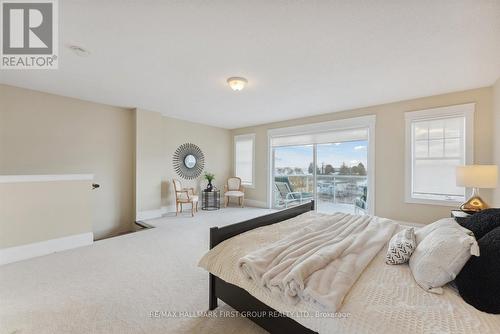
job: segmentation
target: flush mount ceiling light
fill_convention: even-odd
[[[90,55],[90,53],[88,50],[81,46],[75,45],[70,45],[67,47],[77,55],[81,57],[86,57]]]
[[[242,77],[231,77],[227,79],[227,82],[231,88],[235,91],[240,91],[245,87],[248,82],[247,79],[246,79]]]

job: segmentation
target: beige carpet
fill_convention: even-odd
[[[246,319],[232,316],[232,308],[222,304],[217,310],[216,317],[204,317],[201,313],[208,309],[208,274],[197,266],[198,260],[208,248],[208,227],[226,225],[268,213],[270,210],[251,208],[229,208],[211,212],[202,211],[193,219],[187,214],[177,218],[171,216],[148,222],[156,228],[96,242],[91,246],[45,256],[0,267],[0,333],[16,334],[31,333],[236,333],[263,333],[264,331]]]

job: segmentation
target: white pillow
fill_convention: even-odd
[[[406,263],[410,258],[413,252],[416,247],[416,241],[415,237],[414,228],[409,228],[404,230],[403,230],[393,236],[389,242],[388,249],[386,255],[386,263],[392,265]]]
[[[431,224],[429,224],[421,228],[417,229],[415,233],[417,245],[428,235],[435,230],[439,228],[444,227],[458,228],[463,229],[465,233],[469,233],[470,231],[464,228],[457,223],[456,222],[454,218],[443,218]]]
[[[441,220],[422,228],[416,232],[417,246],[409,261],[409,265],[415,281],[425,290],[429,292],[441,294],[443,286],[454,279],[461,270],[472,254],[479,257],[479,247],[471,231],[462,227],[451,218]]]

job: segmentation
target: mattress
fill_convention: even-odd
[[[243,288],[256,298],[278,311],[283,313],[308,328],[321,333],[361,334],[366,333],[410,333],[414,334],[419,333],[452,333],[456,334],[469,333],[500,333],[500,315],[494,315],[482,312],[464,302],[457,292],[449,286],[445,287],[442,296],[426,292],[419,287],[414,280],[407,264],[401,265],[388,265],[384,263],[386,247],[383,248],[367,267],[345,298],[342,306],[337,313],[328,313],[302,301],[292,306],[274,295],[270,291],[259,286],[253,281],[246,279],[237,266],[238,259],[250,252],[276,241],[304,226],[304,215],[322,215],[314,212],[310,212],[283,222],[255,229],[226,240],[207,253],[200,261],[200,266],[227,282]],[[400,229],[408,224],[400,224]]]

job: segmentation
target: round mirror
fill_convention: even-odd
[[[200,148],[196,145],[191,143],[186,143],[179,146],[176,150],[173,155],[173,165],[174,169],[178,175],[184,179],[194,179],[199,177],[204,168],[205,162],[205,158],[203,153]]]
[[[185,157],[184,162],[185,166],[190,169],[194,167],[196,164],[196,159],[194,155],[190,154]]]

